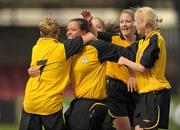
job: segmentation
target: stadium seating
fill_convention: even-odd
[[[14,66],[0,65],[0,100],[4,99],[8,100],[10,99],[14,99],[21,95],[21,97],[24,93],[24,90],[27,79],[28,78],[27,69],[25,66]]]

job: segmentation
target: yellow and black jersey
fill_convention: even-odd
[[[166,89],[170,89],[171,87],[169,83],[166,79],[165,77],[166,59],[166,52],[165,41],[163,37],[161,35],[159,30],[154,30],[156,31],[153,31],[149,34],[143,39],[138,42],[138,48],[136,56],[136,63],[139,63],[143,65],[144,67],[149,68],[149,71],[143,73],[139,72],[136,73],[137,85],[139,89],[139,93],[144,93],[152,91]]]
[[[123,55],[123,56],[128,55],[127,49],[118,46],[101,40],[95,40],[97,41],[92,41],[87,44],[80,53],[74,56],[73,57],[73,61],[71,75],[72,82],[74,86],[74,91],[76,99],[77,98],[85,98],[98,99],[100,100],[105,98],[106,96],[106,62],[104,61],[110,61],[117,62],[120,56]]]
[[[58,111],[62,108],[63,97],[63,93],[69,79],[70,68],[71,62],[72,61],[70,57],[75,54],[82,50],[83,46],[83,41],[81,37],[77,37],[77,38],[70,40],[68,40],[63,44],[52,38],[40,38],[37,42],[35,46],[33,48],[32,53],[31,66],[41,69],[41,75],[35,78],[30,77],[27,83],[25,92],[24,103],[24,110],[28,113],[30,113],[42,115],[48,115],[54,113]]]
[[[106,75],[111,78],[117,79],[123,81],[126,85],[128,81],[129,73],[128,68],[125,66],[121,66],[116,63],[111,62],[107,62],[107,66]],[[111,42],[117,45],[125,47],[129,47],[129,50],[130,49],[134,47],[131,46],[130,48],[129,45],[130,47],[130,45],[127,40],[126,41],[122,34],[118,35],[120,34],[114,34],[107,32],[99,32],[98,34],[99,38],[107,41],[113,41]],[[131,56],[134,57],[134,56],[135,55]]]

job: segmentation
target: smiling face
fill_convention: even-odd
[[[67,26],[67,33],[66,34],[68,39],[70,39],[75,38],[75,37],[84,35],[86,32],[81,30],[79,23],[76,21],[70,21]]]
[[[121,32],[124,36],[129,36],[133,33],[135,32],[134,25],[133,27],[134,21],[133,16],[132,16],[128,13],[125,12],[120,15],[120,20],[119,24]]]

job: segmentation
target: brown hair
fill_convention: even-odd
[[[81,30],[82,31],[90,32],[90,25],[88,21],[86,19],[82,18],[73,18],[75,19],[71,19],[69,22],[75,21],[76,22],[79,24],[79,27]]]
[[[106,26],[103,20],[99,17],[93,17],[93,19],[97,19],[100,23],[105,31],[106,27]]]

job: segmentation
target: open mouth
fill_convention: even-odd
[[[122,28],[123,31],[128,31],[130,29],[128,28]]]
[[[129,32],[129,28],[125,28],[120,30],[123,32]]]
[[[67,35],[68,39],[72,39],[76,37],[72,36],[68,36]]]

